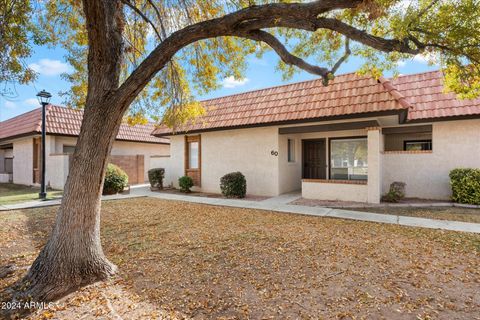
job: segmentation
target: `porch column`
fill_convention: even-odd
[[[383,137],[380,127],[367,127],[368,147],[368,203],[380,203],[381,196],[382,182],[382,171],[381,154],[383,150],[384,143],[383,142]]]

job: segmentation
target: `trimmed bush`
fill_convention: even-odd
[[[382,197],[382,201],[389,202],[394,202],[394,203],[398,202],[405,197],[405,188],[406,184],[403,182],[392,182],[390,186],[389,192]]]
[[[451,171],[449,175],[452,192],[452,200],[455,202],[467,204],[480,205],[480,169],[466,168],[458,168]]]
[[[194,183],[192,178],[188,176],[183,176],[178,179],[180,190],[182,192],[188,193],[191,192],[190,188],[193,187]]]
[[[153,168],[148,171],[148,177],[150,184],[152,188],[156,188],[163,189],[163,181],[165,172],[165,168]]]
[[[126,173],[122,169],[117,166],[112,164],[108,164],[105,176],[103,190],[103,195],[108,195],[115,194],[122,191],[127,186],[128,182],[128,177]]]
[[[220,186],[222,194],[226,197],[231,198],[244,198],[246,194],[246,180],[244,175],[240,172],[233,172],[225,175],[221,178],[220,182]]]

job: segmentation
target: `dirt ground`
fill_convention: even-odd
[[[192,191],[188,193],[181,192],[179,189],[171,188],[163,188],[165,189],[157,190],[153,190],[152,188],[152,191],[161,193],[165,193],[176,194],[184,196],[201,197],[216,198],[227,199],[226,197],[221,194],[215,193],[211,193]],[[257,201],[261,201],[267,199],[271,197],[264,196],[260,196],[247,194],[244,198],[232,198],[238,200]]]
[[[480,235],[286,214],[257,210],[219,207],[147,198],[103,202],[102,212],[102,234],[105,253],[119,268],[119,274],[111,281],[90,286],[63,299],[51,308],[29,315],[33,319],[313,319],[480,319]],[[53,222],[55,207],[0,213],[0,266],[14,264],[18,269],[13,275],[0,280],[0,290],[6,288],[23,275],[45,241]]]

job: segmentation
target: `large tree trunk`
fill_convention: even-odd
[[[38,301],[49,301],[54,300],[85,285],[107,278],[115,272],[116,267],[106,259],[102,249],[100,238],[100,219],[101,195],[108,156],[117,133],[124,113],[128,106],[126,101],[117,101],[114,94],[119,85],[119,77],[123,51],[122,36],[123,28],[123,13],[120,1],[98,0],[85,0],[84,5],[89,41],[88,69],[89,73],[87,98],[81,130],[64,192],[64,196],[56,218],[55,226],[47,243],[31,267],[25,279],[27,286],[26,295]]]

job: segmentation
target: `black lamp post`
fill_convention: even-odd
[[[41,151],[41,187],[39,195],[39,199],[45,199],[47,194],[46,191],[45,179],[46,157],[45,143],[46,131],[46,107],[49,103],[51,95],[48,91],[43,90],[37,94],[38,99],[42,106],[42,128]]]

